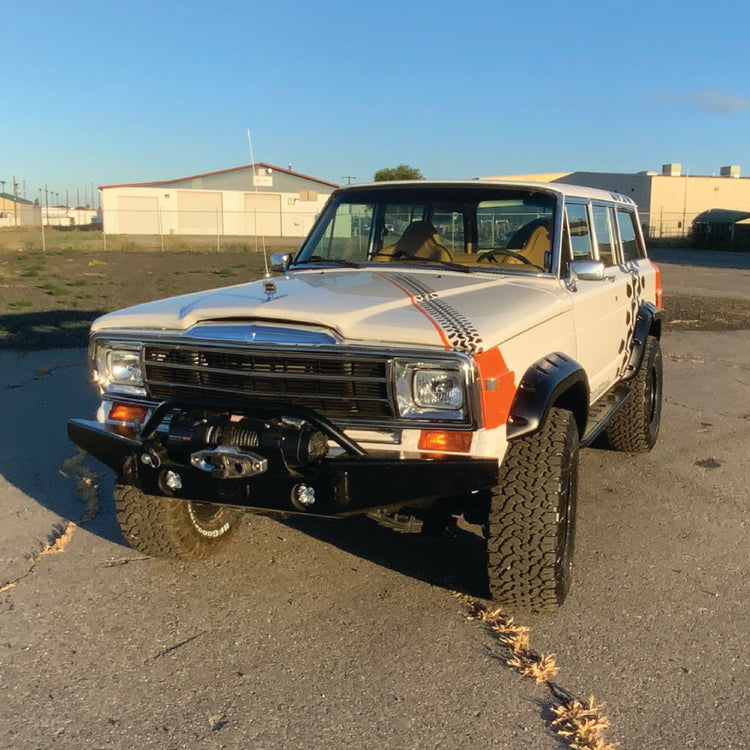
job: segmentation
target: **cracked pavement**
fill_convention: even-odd
[[[18,748],[250,748],[412,747],[558,750],[564,746],[550,729],[551,707],[547,693],[507,667],[484,629],[468,622],[449,588],[456,585],[481,598],[482,550],[476,539],[462,531],[456,540],[406,537],[360,523],[281,522],[249,516],[225,555],[205,563],[171,563],[143,557],[123,544],[111,505],[112,477],[65,440],[67,418],[93,416],[97,403],[82,350],[0,353],[0,405],[5,433],[0,448],[0,746]],[[630,456],[597,449],[583,450],[574,584],[565,606],[555,617],[528,619],[534,649],[556,655],[559,685],[584,700],[593,692],[612,724],[608,736],[624,750],[750,748],[750,656],[746,645],[750,618],[750,549],[747,514],[750,497],[750,331],[665,333],[665,404],[660,441],[651,455]],[[674,276],[693,288],[705,277],[681,266]],[[710,271],[712,295],[720,284],[720,268]],[[673,269],[661,271],[667,286]]]

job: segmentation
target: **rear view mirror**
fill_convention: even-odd
[[[272,271],[284,272],[289,268],[292,258],[291,254],[279,252],[271,253],[270,260]]]
[[[588,259],[571,261],[570,265],[571,277],[583,280],[604,280],[605,267],[603,261]]]

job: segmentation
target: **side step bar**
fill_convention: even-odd
[[[582,448],[589,445],[598,437],[614,414],[625,404],[631,395],[631,391],[627,386],[620,384],[591,405],[585,432],[580,444]]]

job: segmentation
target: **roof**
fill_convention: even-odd
[[[700,213],[694,218],[694,223],[721,224],[732,224],[745,219],[750,218],[750,211],[745,211],[733,210],[729,209],[713,208]]]
[[[33,205],[33,201],[29,200],[3,192],[0,194],[0,198],[6,200],[20,204]]]
[[[403,189],[414,189],[434,187],[486,190],[493,187],[518,188],[546,192],[555,195],[620,203],[630,205],[635,205],[634,201],[627,196],[614,192],[601,189],[563,183],[556,183],[529,181],[494,180],[483,178],[484,179],[447,181],[420,180],[410,181],[385,181],[354,185],[340,188],[338,193],[353,192],[359,190],[386,189],[392,187]]]
[[[137,183],[114,184],[98,186],[100,190],[106,189],[128,187],[156,187],[168,185],[178,182],[196,179],[258,168],[264,168],[269,169],[322,184],[329,187],[338,188],[338,184],[330,182],[304,174],[263,162],[257,162],[236,167],[167,180]]]

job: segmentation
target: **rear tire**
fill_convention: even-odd
[[[576,422],[571,412],[552,407],[544,424],[536,433],[511,441],[500,471],[500,481],[491,493],[487,540],[489,585],[492,599],[511,609],[528,612],[552,612],[563,603],[570,586],[575,533],[575,515],[577,498],[579,437]]]
[[[131,547],[150,556],[189,559],[205,559],[215,554],[224,546],[241,522],[243,512],[223,507],[170,497],[148,495],[137,488],[129,485],[117,485],[114,492],[116,515],[123,533]]]
[[[610,446],[616,450],[633,453],[649,452],[654,446],[658,437],[662,406],[663,371],[662,358],[659,339],[649,335],[638,372],[633,378],[631,396],[625,404],[614,416],[605,430]]]

